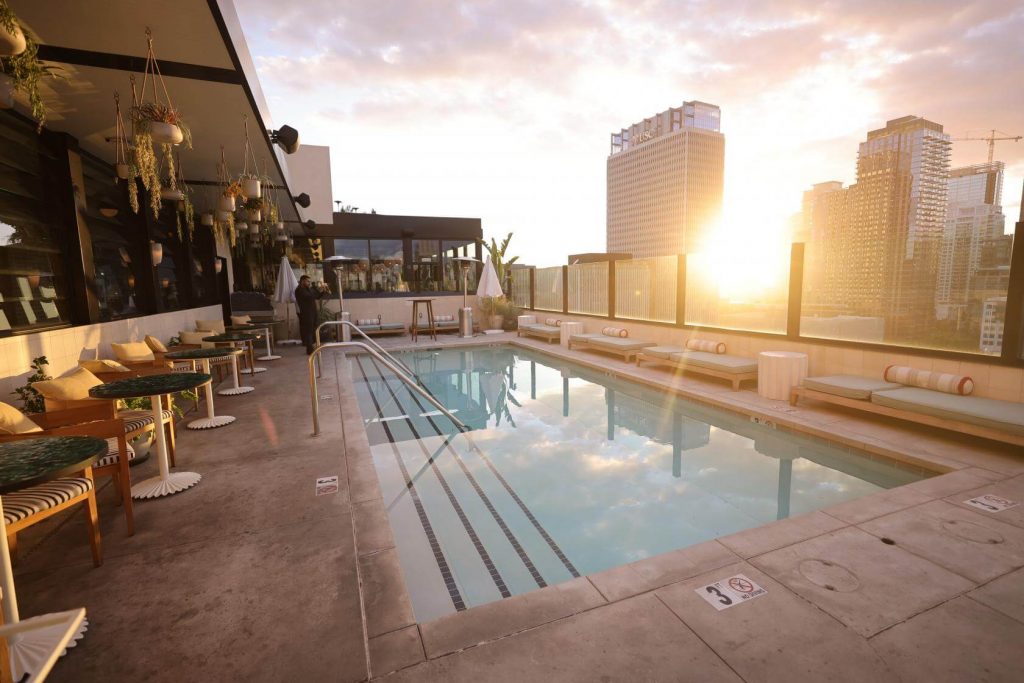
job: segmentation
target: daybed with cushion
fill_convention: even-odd
[[[792,389],[790,402],[794,405],[803,397],[1012,444],[1024,446],[1024,403],[970,396],[974,384],[969,377],[915,370],[899,366],[890,366],[884,371],[882,380],[843,375],[806,378],[801,386]]]
[[[387,322],[383,322],[379,315],[377,318],[359,319],[355,321],[356,326],[364,333],[369,336],[400,334],[406,333],[406,325],[402,323]]]
[[[520,337],[524,335],[537,337],[549,342],[560,340],[561,328],[561,320],[553,318],[548,318],[542,323],[537,323],[519,324],[516,335]]]
[[[434,315],[434,324],[437,332],[457,331],[459,328],[459,324],[454,315]],[[430,325],[426,322],[418,322],[415,329],[419,332],[430,331]]]
[[[739,390],[742,381],[747,380],[757,381],[757,360],[725,354],[726,347],[724,343],[715,341],[690,339],[685,349],[675,346],[661,346],[645,349],[636,357],[637,366],[643,361],[668,365],[678,370],[710,376],[730,381],[734,390]]]
[[[643,349],[656,346],[653,342],[632,339],[628,339],[628,331],[623,328],[611,327],[604,327],[600,333],[583,333],[570,335],[568,346],[570,350],[574,347],[620,355],[628,362],[639,352]]]

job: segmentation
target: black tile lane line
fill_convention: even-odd
[[[445,439],[444,445],[476,492],[510,544],[538,586],[542,588],[548,585],[517,538],[493,505],[490,499],[483,490],[458,453],[450,444],[451,436]],[[409,393],[419,410],[425,414],[429,412],[414,392],[410,391]],[[438,436],[446,437],[431,415],[426,418]],[[380,366],[375,359],[371,359],[378,373],[383,377]]]
[[[467,607],[438,541],[435,532],[406,467],[387,423],[382,421],[380,424],[388,438],[389,443],[404,480],[424,532],[441,575],[456,611],[464,611]],[[370,397],[380,416],[380,406],[370,384],[369,380],[361,363],[357,363],[367,388]]]
[[[499,592],[503,598],[511,597],[511,593],[501,575],[457,499],[451,489],[447,481],[427,451],[411,418],[407,418],[408,423],[417,444],[428,459],[430,466],[451,504],[462,525]],[[379,375],[384,386],[388,391],[397,406],[401,409],[401,404],[388,381],[383,375]],[[357,355],[356,360],[365,378],[366,376],[361,357]],[[376,368],[376,362],[371,358]]]
[[[577,569],[564,553],[560,547],[548,533],[536,518],[524,502],[506,480],[493,463],[471,439],[467,438],[470,445],[515,502],[552,551],[574,578],[582,576]],[[461,458],[456,454],[457,461],[462,464]],[[430,422],[437,428],[431,417]]]

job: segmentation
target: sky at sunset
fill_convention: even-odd
[[[725,202],[723,240],[784,244],[787,217],[799,210],[802,190],[825,180],[854,181],[857,143],[887,120],[914,113],[940,123],[955,137],[985,134],[989,128],[1024,135],[1024,6],[1018,0],[977,2],[935,0],[842,2],[790,0],[695,2],[426,1],[236,0],[236,6],[275,122],[295,125],[306,143],[331,146],[334,199],[378,213],[480,217],[486,237],[515,233],[510,252],[535,265],[563,264],[567,254],[605,249],[605,166],[611,132],[690,99],[719,104],[726,143]],[[1008,163],[1003,202],[1009,231],[1017,217],[1024,177],[1024,143],[997,142],[996,159]],[[953,148],[953,166],[986,161],[985,142],[956,142]]]

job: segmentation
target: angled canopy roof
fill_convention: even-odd
[[[115,132],[113,92],[119,91],[124,112],[131,105],[130,75],[134,73],[140,88],[147,50],[146,29],[151,29],[158,63],[172,100],[191,130],[194,148],[179,150],[185,177],[195,191],[197,211],[213,208],[220,150],[223,145],[231,174],[242,171],[244,143],[243,120],[248,117],[249,136],[261,171],[264,165],[273,184],[282,188],[277,197],[284,221],[304,220],[291,198],[304,190],[291,187],[286,154],[271,142],[267,131],[274,128],[231,0],[107,0],[87,3],[80,0],[9,0],[9,5],[40,41],[39,57],[62,68],[68,78],[44,81],[43,91],[48,110],[47,128],[75,135],[85,150],[113,164],[116,150],[109,140]]]

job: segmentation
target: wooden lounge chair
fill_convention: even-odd
[[[389,322],[383,322],[379,315],[377,318],[359,319],[355,323],[359,330],[369,336],[379,336],[401,334],[405,334],[407,330],[405,323]]]
[[[627,362],[631,361],[642,349],[656,346],[655,343],[618,336],[612,336],[608,332],[600,333],[583,333],[570,336],[568,344],[569,349],[579,348],[622,356]],[[620,328],[604,328],[607,330]]]
[[[637,355],[636,362],[638,366],[644,361],[667,365],[681,372],[689,372],[731,381],[733,390],[739,390],[742,382],[748,380],[757,382],[757,361],[742,357],[683,348],[674,346],[658,346],[644,349]]]
[[[543,339],[549,343],[560,340],[561,335],[560,320],[553,318],[548,318],[542,323],[532,323],[520,324],[517,329],[517,336],[521,337],[525,335]]]
[[[801,386],[793,388],[789,402],[795,406],[801,397],[967,434],[1024,447],[1024,404],[1015,402],[980,397],[960,395],[855,376],[838,375],[806,378]]]

